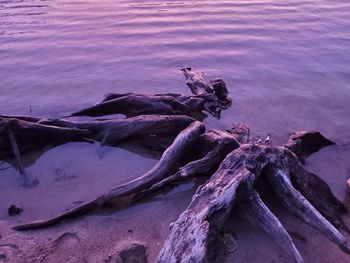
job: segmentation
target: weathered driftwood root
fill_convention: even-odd
[[[168,177],[136,196],[136,200],[168,184],[180,179],[196,177],[202,175],[209,175],[214,172],[229,153],[239,147],[241,143],[247,143],[249,139],[250,130],[245,124],[235,123],[231,128],[224,131],[214,130],[210,130],[202,135],[201,136],[198,141],[196,149],[201,151],[203,157],[188,163],[184,166],[180,168],[178,172]]]
[[[12,129],[13,128],[8,128],[8,135],[10,140],[12,151],[13,149],[13,155],[14,153],[15,157],[19,170],[21,174],[24,174],[24,169],[23,164],[21,158],[20,151],[17,142],[16,138]]]
[[[224,159],[228,153],[235,149],[239,148],[239,140],[236,139],[236,134],[215,130],[210,130],[199,137],[196,149],[201,151],[200,158],[190,162],[179,168],[177,172],[154,184],[150,187],[135,196],[135,200],[138,200],[143,197],[175,181],[182,179],[189,179],[198,176],[205,175],[209,175],[213,173]]]
[[[114,93],[112,94],[108,94],[104,100],[100,103],[94,106],[83,109],[72,114],[72,116],[100,116],[116,114],[123,114],[127,116],[136,116],[142,114],[152,114],[175,115],[191,115],[192,111],[190,107],[184,103],[183,103],[174,96],[169,95],[165,94],[154,95],[138,94],[133,93],[119,94]]]
[[[278,243],[280,247],[288,253],[290,257],[294,259],[295,262],[304,262],[299,252],[295,246],[291,238],[288,233],[278,219],[269,209],[264,203],[261,199],[259,195],[255,190],[247,191],[243,188],[240,192],[240,198],[237,204],[240,209],[240,215],[248,222],[252,225],[263,230],[270,235],[273,240]]]
[[[51,125],[61,127],[65,127],[89,130],[91,134],[86,138],[101,142],[102,145],[109,145],[114,146],[125,140],[137,137],[157,136],[164,135],[172,136],[174,137],[191,123],[195,121],[193,118],[187,116],[177,115],[173,116],[161,115],[141,115],[136,117],[121,119],[93,120],[89,121],[70,121],[63,119],[55,119],[41,120],[39,124]]]
[[[306,172],[295,154],[286,147],[274,147],[266,145],[244,144],[227,156],[215,174],[201,187],[197,191],[188,207],[171,227],[171,232],[158,257],[158,262],[221,262],[221,258],[214,251],[220,251],[221,244],[218,240],[218,236],[225,221],[234,205],[239,206],[242,215],[253,225],[261,228],[265,231],[297,262],[304,262],[289,235],[282,225],[261,200],[258,193],[253,189],[254,183],[260,179],[268,182],[279,198],[290,211],[323,234],[336,244],[345,252],[350,254],[350,250],[343,235],[325,218],[321,214],[331,214],[328,220],[339,219],[333,214],[338,212],[335,208],[329,209],[336,199],[327,187],[327,194],[322,201],[317,183],[311,191],[315,197],[309,202],[296,188],[300,188],[300,184],[293,185],[292,181],[303,176]],[[310,146],[302,140],[293,150],[298,153],[307,151],[310,155],[324,146],[316,147]],[[313,137],[315,133],[310,132],[299,135]],[[319,212],[310,202],[319,207]]]
[[[51,144],[63,143],[69,141],[80,140],[84,137],[89,135],[91,131],[84,129],[60,127],[40,124],[22,119],[8,118],[4,118],[0,117],[0,160],[8,157],[15,156],[18,162],[20,162],[20,153],[27,151],[40,149],[40,147]]]
[[[204,127],[200,122],[194,121],[176,137],[173,143],[166,149],[161,158],[153,168],[145,174],[130,182],[113,188],[97,198],[89,202],[83,204],[69,211],[63,213],[50,219],[22,225],[13,228],[17,230],[25,230],[46,227],[57,223],[63,220],[84,214],[112,200],[123,197],[133,195],[135,200],[156,190],[167,184],[184,177],[189,178],[195,176],[208,174],[217,168],[221,162],[230,151],[239,147],[239,143],[235,138],[234,127],[231,132],[232,133],[213,130],[204,133]],[[184,158],[193,147],[197,148],[199,152],[196,160],[188,162],[187,158]]]
[[[37,150],[46,145],[55,145],[68,142],[91,140],[98,141],[105,145],[116,145],[124,140],[136,137],[158,136],[165,135],[174,137],[195,120],[187,116],[174,116],[148,115],[146,116],[140,116],[132,118],[103,120],[79,121],[70,121],[62,119],[38,119],[34,118],[30,119],[22,116],[17,119],[12,117],[0,118],[0,160],[14,155],[19,163],[20,161],[20,153],[32,150]]]
[[[99,141],[103,145],[110,145],[114,146],[126,140],[131,138],[146,142],[159,142],[158,138],[164,136],[168,138],[165,145],[160,145],[160,149],[156,149],[157,153],[168,146],[176,135],[194,121],[191,117],[178,115],[174,116],[152,115],[123,119],[98,120],[86,121],[69,121],[62,119],[41,119],[24,116],[16,116],[16,118],[9,116],[4,116],[0,117],[0,159],[15,157],[16,166],[22,175],[21,180],[21,184],[26,187],[32,187],[38,184],[38,180],[31,180],[25,172],[21,156],[22,153],[33,150],[38,150],[46,146],[56,146],[63,143],[78,141]]]
[[[216,262],[218,254],[211,255],[208,253],[209,249],[214,252],[216,249],[220,249],[221,244],[218,241],[219,247],[216,246],[222,225],[225,223],[231,211],[238,190],[242,185],[246,184],[251,186],[254,181],[254,175],[247,170],[235,171],[235,176],[228,170],[220,168],[207,183],[198,189],[189,206],[171,226],[171,232],[162,249],[158,257],[157,262],[167,263],[170,262]]]
[[[200,136],[204,131],[204,126],[199,122],[195,121],[177,136],[175,140],[163,154],[158,163],[149,171],[145,174],[125,184],[113,188],[95,199],[81,205],[71,210],[61,214],[48,220],[40,221],[14,227],[17,230],[24,230],[45,227],[59,222],[64,219],[70,218],[87,213],[93,209],[106,203],[116,198],[140,192],[140,191],[144,190],[168,176],[172,173],[176,171],[181,163],[182,156],[186,153],[195,141],[197,141]]]
[[[291,179],[293,184],[310,203],[330,222],[337,227],[350,233],[349,228],[345,225],[340,216],[342,214],[346,214],[347,210],[343,203],[340,202],[332,193],[330,188],[326,182],[316,175],[305,170],[298,162],[295,161],[290,165],[292,173]],[[312,132],[300,132],[292,133],[288,141],[284,146],[297,155],[301,163],[305,163],[305,158],[311,154],[318,151],[323,148],[335,144],[335,143],[326,138],[319,132],[314,131]]]
[[[309,132],[295,132],[291,134],[287,143],[283,145],[286,149],[287,148],[296,154],[299,159],[302,163],[305,163],[305,158],[306,158],[313,153],[318,151],[324,147],[330,146],[335,144],[335,143],[326,138],[319,132],[315,131]]]
[[[204,127],[201,123],[189,118],[191,124],[181,132],[163,154],[158,163],[147,173],[128,183],[115,187],[98,197],[73,209],[47,220],[43,220],[13,227],[17,230],[25,230],[46,227],[70,218],[84,214],[106,203],[119,198],[130,196],[136,200],[178,179],[210,174],[217,169],[215,173],[203,186],[199,187],[190,204],[171,227],[171,232],[158,257],[158,262],[221,262],[224,256],[223,245],[219,238],[222,227],[234,206],[239,207],[240,214],[254,226],[264,230],[297,262],[304,262],[289,235],[277,218],[263,202],[255,188],[255,184],[262,180],[269,184],[283,204],[294,214],[323,234],[336,244],[346,253],[350,253],[346,238],[334,227],[346,228],[339,215],[347,210],[334,196],[326,183],[317,176],[306,171],[301,164],[300,160],[330,144],[323,136],[315,132],[293,134],[288,143],[282,147],[275,147],[265,144],[249,143],[249,130],[246,126],[238,124],[225,132],[214,130],[204,133]],[[88,130],[93,134],[100,134],[96,139],[103,141],[104,129],[87,127],[85,123],[62,120],[46,120],[52,125]],[[186,154],[194,148],[198,149],[196,158],[188,158]],[[145,135],[141,126],[139,135]],[[154,129],[157,125],[149,129],[147,134]],[[118,135],[115,140],[120,141]]]
[[[180,115],[197,116],[199,112],[205,111],[214,116],[219,118],[222,109],[227,109],[231,104],[231,100],[228,96],[228,92],[225,84],[221,79],[206,82],[203,77],[203,73],[198,72],[191,68],[182,68],[187,80],[187,84],[190,88],[194,96],[188,96],[180,94],[159,94],[151,95],[131,93],[118,94],[116,93],[107,94],[104,100],[96,105],[73,113],[71,116],[99,116],[115,114],[123,114],[129,117],[144,114]]]
[[[26,151],[35,150],[39,149],[46,145],[51,144],[53,145],[63,143],[69,141],[80,140],[91,132],[87,130],[72,128],[65,128],[36,124],[37,119],[29,117],[24,117],[20,115],[18,119],[5,116],[0,116],[0,159],[15,157],[16,165],[21,175],[21,184],[25,187],[32,187],[38,184],[38,180],[31,180],[25,172],[24,166],[22,160],[21,154]]]

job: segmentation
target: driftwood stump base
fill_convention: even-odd
[[[18,170],[25,176],[25,172],[20,155],[29,150],[36,150],[45,145],[56,145],[73,141],[99,142],[103,145],[117,146],[121,143],[133,140],[143,141],[145,145],[155,142],[155,138],[166,136],[172,139],[158,149],[165,149],[156,165],[150,170],[132,181],[112,187],[100,196],[51,218],[16,226],[12,228],[21,231],[48,227],[75,217],[81,216],[110,202],[121,202],[126,198],[136,202],[178,181],[201,177],[206,179],[205,183],[198,188],[187,208],[171,226],[170,233],[159,254],[157,262],[222,262],[227,251],[236,247],[229,242],[230,236],[222,237],[222,229],[234,207],[238,207],[242,217],[253,226],[263,230],[296,262],[304,262],[292,239],[279,220],[262,200],[257,186],[261,181],[269,185],[281,203],[291,212],[336,244],[346,253],[350,254],[350,249],[346,239],[339,230],[350,232],[340,216],[347,212],[345,207],[332,193],[327,183],[316,175],[307,171],[303,166],[307,157],[323,148],[335,144],[316,131],[293,133],[286,144],[282,146],[271,146],[269,139],[264,143],[251,142],[249,128],[242,124],[235,124],[225,131],[215,130],[206,131],[203,123],[193,118],[194,112],[205,111],[216,117],[220,117],[221,110],[230,106],[231,102],[225,84],[222,80],[205,81],[202,74],[190,68],[183,68],[187,83],[194,96],[171,94],[142,95],[133,93],[123,94],[110,94],[100,103],[95,106],[75,112],[72,116],[84,115],[99,116],[120,113],[125,114],[128,118],[96,119],[85,121],[64,118],[54,119],[44,119],[22,116],[0,116],[0,159],[12,157],[16,160]]]

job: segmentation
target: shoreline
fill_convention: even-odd
[[[112,207],[96,211],[49,228],[31,231],[17,232],[10,229],[13,225],[49,217],[74,206],[76,202],[85,201],[94,197],[112,184],[116,185],[138,176],[153,166],[157,160],[143,157],[123,149],[108,147],[100,148],[98,144],[69,143],[51,149],[39,158],[28,170],[28,174],[41,181],[37,187],[30,189],[22,188],[18,183],[19,173],[12,168],[2,171],[0,199],[3,200],[0,205],[0,250],[8,256],[1,262],[71,262],[102,262],[116,251],[118,245],[126,240],[131,242],[135,241],[146,244],[149,262],[153,262],[169,233],[169,226],[187,206],[191,199],[196,187],[193,183],[178,186],[167,193],[162,193],[149,200],[122,210],[116,210]],[[313,229],[286,211],[280,204],[266,200],[291,235],[306,262],[348,262],[348,257],[339,248]],[[224,228],[234,232],[238,245],[237,250],[228,255],[225,262],[291,262],[287,254],[283,251],[264,233],[243,222],[234,212]],[[346,169],[346,156],[342,153],[348,150],[343,144],[325,148],[307,160],[306,166],[309,170],[316,173],[329,183],[336,196],[342,199],[349,192],[342,191],[347,182],[333,176],[332,171]],[[13,203],[25,209],[19,216],[10,217],[6,214],[7,208]],[[345,215],[345,222],[350,225],[349,216]],[[346,203],[349,209],[349,198]],[[116,174],[124,176],[118,178]]]

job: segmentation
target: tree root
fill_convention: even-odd
[[[238,207],[241,215],[254,226],[262,229],[289,254],[294,261],[300,263],[303,259],[288,233],[278,219],[262,201],[255,186],[261,180],[267,182],[287,209],[336,244],[346,253],[350,254],[350,250],[346,240],[337,228],[350,232],[342,220],[340,215],[347,212],[345,207],[332,193],[327,183],[316,175],[305,170],[302,165],[308,156],[333,143],[318,132],[298,132],[291,135],[288,142],[280,148],[263,143],[251,143],[249,138],[250,132],[248,127],[242,124],[237,124],[225,131],[212,130],[205,132],[205,126],[193,118],[199,112],[205,111],[219,118],[222,110],[232,105],[225,84],[222,80],[205,81],[202,73],[196,71],[192,68],[182,68],[188,86],[194,95],[166,94],[147,95],[130,93],[124,94],[110,94],[100,103],[95,106],[73,113],[72,116],[98,116],[121,113],[133,117],[122,119],[97,119],[86,121],[73,121],[65,119],[42,119],[25,116],[10,116],[0,115],[0,159],[14,156],[20,173],[25,174],[21,154],[26,151],[36,150],[45,145],[56,145],[67,142],[78,141],[97,141],[104,145],[116,146],[129,139],[144,140],[157,137],[168,136],[174,139],[168,146],[155,166],[145,174],[127,183],[114,187],[90,201],[82,204],[75,208],[48,219],[15,226],[14,230],[27,230],[47,227],[68,219],[85,214],[109,202],[128,196],[135,202],[177,180],[188,179],[198,176],[211,176],[203,185],[198,188],[189,206],[171,226],[170,234],[158,256],[157,262],[222,262],[225,256],[223,243],[219,238],[223,226],[234,207]]]
[[[51,126],[14,118],[0,118],[0,159],[4,159],[8,157],[15,156],[19,166],[22,166],[21,170],[23,170],[23,166],[19,163],[21,162],[20,153],[27,151],[40,149],[42,147],[46,145],[64,143],[70,141],[78,141],[90,134],[90,131],[85,129],[71,128]]]
[[[35,147],[36,139],[42,144],[43,137],[51,142],[79,140],[86,138],[99,141],[103,144],[115,145],[126,139],[139,136],[159,135],[180,132],[173,143],[168,147],[155,167],[142,176],[130,182],[113,188],[95,199],[50,219],[16,226],[15,230],[26,230],[46,227],[67,219],[84,214],[114,199],[134,195],[136,200],[178,179],[210,174],[221,164],[218,169],[205,185],[198,189],[190,205],[173,225],[170,235],[158,257],[158,262],[197,262],[219,260],[220,249],[213,249],[223,225],[235,204],[239,207],[242,215],[253,225],[263,228],[296,262],[302,262],[302,258],[285,229],[259,198],[259,194],[253,188],[254,182],[260,177],[270,184],[282,202],[289,210],[329,238],[345,252],[350,253],[345,237],[333,226],[349,231],[339,215],[346,212],[344,205],[334,197],[326,183],[315,175],[304,170],[301,164],[307,156],[333,143],[317,132],[304,132],[294,133],[283,147],[274,147],[267,145],[249,144],[249,130],[246,126],[237,124],[225,132],[213,130],[204,134],[204,126],[190,117],[180,116],[141,116],[125,119],[100,120],[83,122],[58,119],[43,120],[21,116],[16,119],[6,116],[1,116],[0,138],[3,142],[1,152],[7,154],[12,150],[20,171],[24,175],[24,168],[20,157],[21,150]],[[200,159],[187,161],[183,158],[193,145],[201,145]],[[209,87],[191,84],[195,94],[202,95]],[[21,138],[20,144],[16,141]],[[193,81],[194,77],[188,78]]]
[[[292,257],[295,262],[303,262],[303,260],[289,235],[277,218],[270,212],[253,189],[254,183],[260,178],[267,181],[272,187],[282,202],[289,210],[335,243],[346,253],[350,254],[350,250],[344,236],[325,218],[312,205],[302,194],[295,189],[291,182],[291,173],[295,172],[295,166],[289,165],[297,165],[299,171],[303,169],[296,155],[287,148],[283,147],[273,147],[268,145],[245,144],[231,152],[224,160],[215,174],[202,186],[198,189],[187,209],[180,216],[176,222],[171,225],[171,232],[160,253],[157,262],[222,262],[221,258],[212,254],[213,248],[217,243],[211,240],[218,240],[218,234],[234,204],[239,206],[241,213],[252,225],[262,228]],[[307,150],[309,154],[319,149],[310,147],[305,143],[301,142],[294,150],[300,147]],[[324,197],[329,204],[336,198],[332,195]],[[314,204],[325,200],[313,199]],[[327,209],[319,204],[324,213],[327,213]],[[316,184],[312,192],[317,193],[318,189]],[[312,133],[307,135],[312,137]]]
[[[246,192],[241,191],[242,196],[237,205],[240,209],[240,215],[248,222],[252,225],[263,230],[284,250],[288,253],[290,257],[294,259],[295,262],[304,262],[299,252],[295,246],[290,236],[276,216],[271,212],[261,199],[259,195],[255,190],[251,190],[248,195]]]
[[[231,170],[219,169],[211,178],[207,183],[198,189],[188,207],[171,226],[171,230],[170,234],[165,242],[157,260],[158,263],[181,262],[216,262],[215,255],[208,254],[209,247],[214,252],[217,247],[213,248],[220,232],[222,226],[227,219],[231,211],[239,187],[244,184],[249,184],[251,186],[254,181],[254,175],[247,170],[236,171],[234,176]]]
[[[336,144],[325,137],[319,132],[315,131],[311,131],[309,132],[295,132],[291,134],[288,141],[283,147],[287,148],[297,155],[299,159],[302,163],[305,163],[305,158],[314,153],[325,147]]]
[[[46,227],[59,222],[64,219],[75,217],[86,213],[103,204],[116,198],[119,198],[128,195],[134,194],[144,190],[156,183],[162,180],[178,169],[181,162],[182,157],[189,148],[200,136],[204,131],[204,127],[201,123],[196,121],[178,135],[172,145],[165,151],[157,164],[149,171],[145,174],[128,183],[115,187],[93,200],[83,204],[73,209],[50,219],[17,226],[13,229],[20,230],[25,230]]]
[[[205,175],[217,167],[229,152],[239,147],[239,143],[235,138],[235,133],[231,133],[213,130],[204,133],[204,126],[198,121],[193,122],[175,138],[174,142],[168,147],[156,165],[147,173],[128,183],[115,187],[93,200],[83,204],[69,211],[63,213],[48,220],[43,220],[14,227],[17,230],[27,230],[46,227],[58,223],[63,220],[81,215],[86,213],[114,199],[134,195],[134,200],[138,200],[142,197],[151,193],[169,183],[184,177],[191,177],[201,175]],[[181,164],[187,160],[182,160],[186,153],[195,145],[199,144],[203,145],[201,147],[205,154],[202,158],[188,163],[183,166]]]
[[[134,202],[141,199],[145,196],[150,194],[160,189],[166,185],[170,184],[181,179],[189,179],[197,176],[213,174],[211,173],[215,171],[227,154],[233,150],[239,148],[239,142],[235,139],[235,135],[231,133],[215,130],[210,130],[202,135],[199,139],[197,144],[201,146],[201,150],[205,152],[205,155],[201,158],[188,163],[180,168],[178,170],[176,173],[154,184],[147,189],[137,194],[134,198]]]
[[[228,96],[228,92],[225,83],[219,79],[206,82],[203,77],[203,73],[197,71],[192,68],[182,68],[187,80],[187,84],[194,95],[195,96],[189,96],[178,94],[159,94],[151,95],[131,93],[126,93],[122,94],[114,93],[107,94],[103,101],[94,106],[86,108],[71,114],[71,116],[90,116],[94,117],[99,116],[117,114],[123,114],[129,117],[151,114],[174,115],[185,115],[195,117],[200,112],[205,111],[217,118],[220,118],[221,110],[226,109],[231,106],[231,100]]]
[[[136,117],[121,119],[94,120],[90,121],[70,121],[63,119],[55,119],[41,120],[39,124],[51,125],[59,127],[64,127],[82,129],[90,131],[90,134],[86,138],[101,142],[102,145],[106,145],[115,146],[121,142],[132,138],[139,137],[169,135],[174,137],[191,123],[195,121],[193,118],[187,116],[177,115],[173,116],[161,115],[141,115]]]
[[[24,173],[24,168],[22,164],[20,154],[29,151],[36,150],[49,145],[55,146],[66,142],[83,141],[99,141],[103,145],[109,145],[114,146],[125,140],[132,138],[141,137],[145,138],[165,135],[173,138],[195,120],[187,116],[177,116],[147,115],[124,119],[97,120],[87,121],[70,121],[62,119],[45,119],[27,118],[22,116],[18,119],[8,116],[0,118],[0,159],[3,159],[14,156],[21,173]]]
[[[21,158],[20,152],[18,146],[15,136],[11,128],[9,128],[8,131],[8,133],[12,149],[15,156],[16,161],[20,172],[22,174],[24,174],[24,169],[23,164]]]
[[[149,172],[128,183],[115,187],[93,200],[61,214],[50,219],[16,226],[15,230],[26,230],[46,227],[70,218],[84,214],[112,200],[131,195],[136,201],[170,183],[179,179],[211,174],[216,169],[216,171],[206,183],[198,188],[189,206],[171,226],[171,232],[158,257],[157,262],[221,262],[224,256],[222,244],[219,240],[221,229],[231,212],[233,206],[239,207],[240,214],[254,226],[262,229],[291,256],[295,262],[303,262],[302,258],[289,235],[277,218],[261,200],[258,193],[255,189],[255,185],[258,180],[263,180],[270,184],[282,203],[293,213],[335,243],[346,253],[350,254],[350,250],[344,237],[334,226],[339,226],[340,214],[345,212],[344,207],[334,196],[326,183],[315,175],[308,172],[303,168],[299,160],[300,156],[305,157],[330,144],[324,141],[315,146],[320,134],[314,132],[299,133],[303,139],[299,139],[294,133],[293,142],[289,141],[284,147],[276,147],[265,144],[249,143],[249,128],[241,124],[237,124],[225,132],[214,130],[204,133],[204,127],[200,122],[194,121],[176,137],[174,141],[166,150],[159,161]],[[184,158],[189,150],[200,144],[199,159],[191,160]],[[72,122],[59,120],[55,125],[63,125],[71,127]]]

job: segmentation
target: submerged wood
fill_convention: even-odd
[[[5,159],[14,155],[19,163],[20,158],[18,154],[28,151],[37,150],[46,145],[53,144],[53,145],[63,143],[70,141],[77,141],[82,139],[90,134],[90,131],[86,129],[81,129],[73,127],[60,127],[41,124],[34,122],[30,122],[22,119],[10,118],[0,118],[0,159]]]
[[[55,119],[41,120],[39,124],[51,125],[59,127],[65,127],[89,130],[91,134],[86,138],[101,142],[102,145],[107,145],[114,146],[123,141],[129,139],[136,137],[154,136],[161,135],[170,135],[175,136],[184,129],[191,123],[195,121],[193,118],[187,116],[177,115],[173,116],[163,115],[141,115],[136,117],[121,119],[109,119],[85,121],[71,121],[64,119]]]
[[[37,150],[47,145],[55,145],[68,142],[91,140],[98,141],[105,145],[116,145],[124,140],[140,136],[144,137],[151,136],[164,135],[175,136],[195,120],[187,116],[176,116],[149,115],[145,116],[138,116],[133,118],[101,120],[81,121],[70,121],[63,119],[32,119],[32,122],[26,121],[24,117],[18,119],[10,117],[0,118],[0,159],[10,157],[17,153],[21,153],[32,150]],[[11,134],[11,140],[8,134]],[[16,144],[13,143],[16,138]],[[17,159],[18,154],[15,155]]]
[[[205,81],[203,77],[203,73],[197,71],[192,68],[183,68],[182,71],[184,72],[187,82],[187,84],[194,95],[190,96],[170,93],[166,94],[157,94],[151,95],[147,94],[127,93],[122,94],[114,93],[107,94],[104,100],[96,105],[81,110],[71,114],[71,116],[99,116],[117,114],[123,114],[130,117],[145,114],[180,115],[197,116],[199,112],[205,111],[217,118],[221,117],[221,110],[226,109],[231,106],[231,100],[228,96],[228,92],[224,81],[220,79],[213,80],[209,82]]]
[[[175,140],[163,154],[161,158],[153,168],[145,174],[125,184],[113,188],[100,196],[73,209],[59,215],[48,220],[44,220],[14,227],[17,230],[25,230],[45,227],[60,222],[61,220],[70,218],[84,214],[99,206],[100,206],[116,198],[136,193],[144,190],[156,183],[162,180],[178,169],[181,162],[182,157],[193,143],[197,140],[204,131],[204,126],[199,122],[195,121],[177,136]]]
[[[320,132],[315,131],[311,131],[309,132],[296,132],[291,134],[288,141],[284,146],[285,147],[289,149],[296,154],[301,162],[303,163],[305,162],[305,158],[309,156],[311,154],[318,151],[324,147],[331,146],[329,145],[334,145],[335,143],[324,137]]]
[[[143,175],[125,184],[114,187],[102,195],[71,210],[65,212],[47,220],[42,220],[13,227],[17,230],[25,230],[41,228],[53,225],[67,219],[82,215],[112,200],[131,195],[135,195],[138,200],[143,196],[151,193],[169,183],[184,177],[188,178],[201,175],[206,175],[217,167],[229,152],[239,147],[239,143],[235,138],[234,128],[232,128],[231,133],[213,130],[204,133],[204,125],[197,121],[194,121],[176,137],[173,143],[166,149],[161,158],[153,168]],[[199,151],[200,149],[202,157],[194,161],[188,163],[184,157],[194,145]]]
[[[146,147],[151,142],[163,142],[167,145],[159,145],[160,148],[155,148],[158,152],[168,146],[180,131],[184,129],[195,120],[191,117],[178,115],[175,116],[151,115],[146,116],[138,116],[133,118],[83,121],[70,121],[62,119],[41,119],[23,116],[2,116],[0,119],[0,160],[3,160],[15,157],[15,162],[14,166],[18,169],[21,175],[20,180],[20,185],[29,188],[36,186],[40,182],[37,180],[33,180],[26,174],[21,155],[26,152],[56,146],[68,142],[99,142],[103,145],[117,146],[126,141],[132,139],[135,141],[142,139]],[[162,137],[167,138],[165,141]]]

